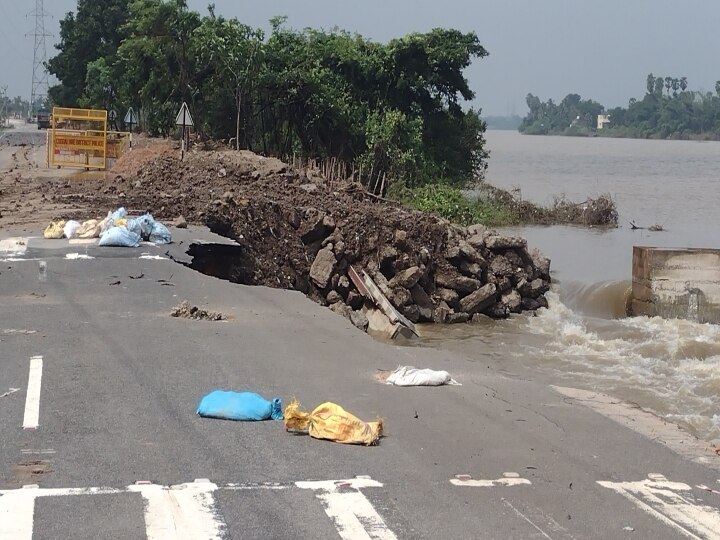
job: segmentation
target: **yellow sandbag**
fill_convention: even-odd
[[[117,226],[123,227],[127,227],[127,218],[121,218],[116,220],[115,219],[114,225]]]
[[[64,237],[64,232],[65,220],[60,220],[62,221],[53,222],[48,225],[44,230],[43,234],[44,238],[49,239],[60,239]]]
[[[284,422],[287,430],[307,431],[311,437],[330,440],[347,444],[375,445],[383,434],[383,421],[379,419],[371,422],[364,422],[346,411],[338,405],[331,402],[326,402],[318,406],[310,413],[300,410],[300,405],[294,398],[284,411]]]

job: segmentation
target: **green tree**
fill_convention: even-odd
[[[49,96],[54,103],[64,106],[79,106],[88,83],[87,72],[88,64],[101,58],[105,59],[106,65],[111,65],[117,50],[124,36],[124,29],[129,13],[127,0],[78,0],[76,13],[69,12],[60,22],[60,43],[56,46],[60,53],[48,61],[48,71],[58,79],[61,83],[49,89]]]

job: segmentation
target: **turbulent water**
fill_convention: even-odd
[[[488,182],[507,189],[518,188],[524,198],[545,204],[562,193],[574,200],[609,192],[618,204],[620,228],[607,230],[560,226],[518,228],[507,231],[525,236],[532,247],[538,247],[551,258],[555,285],[549,296],[550,308],[532,316],[519,316],[507,321],[482,325],[464,325],[446,330],[426,328],[424,342],[455,349],[493,362],[497,367],[511,371],[516,363],[537,372],[538,376],[564,384],[607,392],[652,410],[707,440],[720,439],[720,326],[656,318],[625,318],[625,305],[630,288],[632,245],[720,248],[720,212],[716,209],[720,195],[720,143],[522,136],[514,132],[488,132],[491,154]],[[630,221],[643,228],[658,223],[665,231],[631,230]]]

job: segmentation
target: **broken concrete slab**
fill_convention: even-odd
[[[319,251],[311,267],[309,275],[311,280],[321,289],[325,289],[335,269],[337,262],[335,255],[329,247],[325,247]]]

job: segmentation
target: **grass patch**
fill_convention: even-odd
[[[587,226],[617,226],[618,218],[615,203],[609,195],[602,195],[594,199],[590,198],[583,202],[576,203],[563,198],[556,198],[551,206],[543,207],[521,199],[508,192],[481,182],[471,196],[454,187],[444,184],[435,184],[413,189],[404,188],[393,191],[388,195],[412,208],[439,216],[457,224],[466,225],[479,223],[492,227],[537,224],[547,225],[558,224],[573,224]]]

